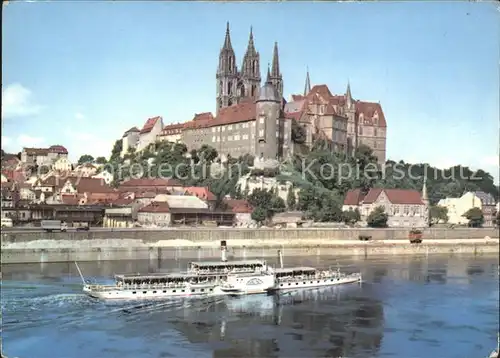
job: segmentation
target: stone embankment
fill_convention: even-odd
[[[57,233],[35,233],[31,232],[2,233],[1,258],[3,263],[54,262],[148,259],[210,258],[219,257],[219,242],[226,239],[230,255],[237,257],[255,257],[276,256],[276,249],[282,249],[289,255],[372,255],[450,253],[499,253],[498,231],[494,229],[429,229],[424,232],[423,243],[418,245],[410,244],[408,238],[408,230],[394,229],[256,229],[170,229],[168,230],[140,230]],[[358,241],[358,235],[371,236],[371,241]]]

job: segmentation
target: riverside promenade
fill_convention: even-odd
[[[281,249],[288,255],[389,255],[443,253],[499,253],[498,228],[482,228],[478,229],[464,228],[457,229],[433,228],[426,229],[423,234],[423,242],[417,245],[409,243],[408,237],[409,229],[344,229],[320,228],[286,229],[192,228],[171,228],[161,230],[127,229],[123,230],[101,229],[97,231],[60,233],[32,232],[2,232],[1,255],[2,263],[17,263],[124,260],[145,259],[154,260],[188,258],[214,258],[220,256],[219,245],[222,240],[227,241],[230,257],[257,257],[276,256],[276,249]],[[371,236],[371,241],[359,241],[359,235]]]

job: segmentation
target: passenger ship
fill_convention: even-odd
[[[221,244],[221,261],[212,261],[190,262],[187,272],[175,273],[122,274],[115,276],[115,283],[111,285],[96,285],[87,283],[77,263],[75,263],[80,276],[83,282],[83,291],[91,297],[108,300],[125,299],[129,300],[138,299],[148,299],[178,297],[202,297],[218,295],[249,293],[256,291],[264,292],[267,287],[271,270],[265,260],[254,260],[226,261],[226,246],[224,240]],[[251,289],[246,290],[242,288],[248,284]]]
[[[302,288],[309,288],[331,286],[350,283],[361,282],[362,278],[361,273],[353,273],[351,274],[341,273],[339,268],[336,270],[331,269],[321,270],[311,267],[301,267],[283,268],[283,260],[281,251],[278,252],[280,267],[274,270],[275,278],[275,285],[274,290],[286,290]]]

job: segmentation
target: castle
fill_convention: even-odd
[[[372,148],[380,163],[384,163],[386,159],[386,136],[387,124],[380,103],[355,100],[352,96],[349,83],[345,95],[333,95],[326,85],[311,86],[309,71],[307,71],[303,94],[292,95],[288,103],[283,97],[283,76],[280,70],[280,61],[277,42],[275,42],[271,66],[268,66],[265,84],[261,84],[260,63],[260,54],[256,51],[253,33],[251,28],[247,48],[239,71],[235,53],[231,43],[230,29],[228,23],[216,73],[216,112],[215,117],[211,112],[197,113],[191,121],[164,126],[162,117],[149,118],[141,130],[135,127],[124,133],[122,155],[131,147],[139,151],[158,140],[185,143],[189,150],[198,149],[204,144],[215,148],[223,160],[229,155],[236,157],[246,154],[251,154],[262,163],[272,164],[275,160],[300,152],[304,149],[311,148],[316,140],[321,139],[334,151],[352,154],[361,143]],[[296,135],[298,126],[302,129],[300,138]]]

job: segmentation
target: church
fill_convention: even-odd
[[[207,112],[195,114],[193,120],[180,124],[173,124],[164,126],[161,117],[147,120],[142,130],[134,128],[132,137],[130,130],[124,136],[124,147],[136,146],[139,151],[152,141],[157,140],[179,141],[185,143],[189,150],[198,149],[204,144],[215,148],[223,160],[229,155],[234,158],[247,154],[253,155],[259,163],[272,165],[278,160],[296,153],[307,152],[317,140],[322,140],[334,151],[352,154],[358,145],[364,144],[372,148],[380,163],[384,163],[386,159],[386,136],[387,124],[380,103],[360,101],[353,99],[349,83],[345,94],[333,95],[325,84],[312,86],[308,70],[303,94],[294,94],[288,103],[283,96],[284,81],[280,68],[278,42],[274,44],[271,66],[267,67],[266,81],[262,84],[259,52],[256,49],[254,36],[251,28],[246,51],[239,69],[236,57],[231,41],[229,22],[226,27],[224,40],[219,56],[216,74],[216,113]],[[297,131],[303,134],[297,137]]]

